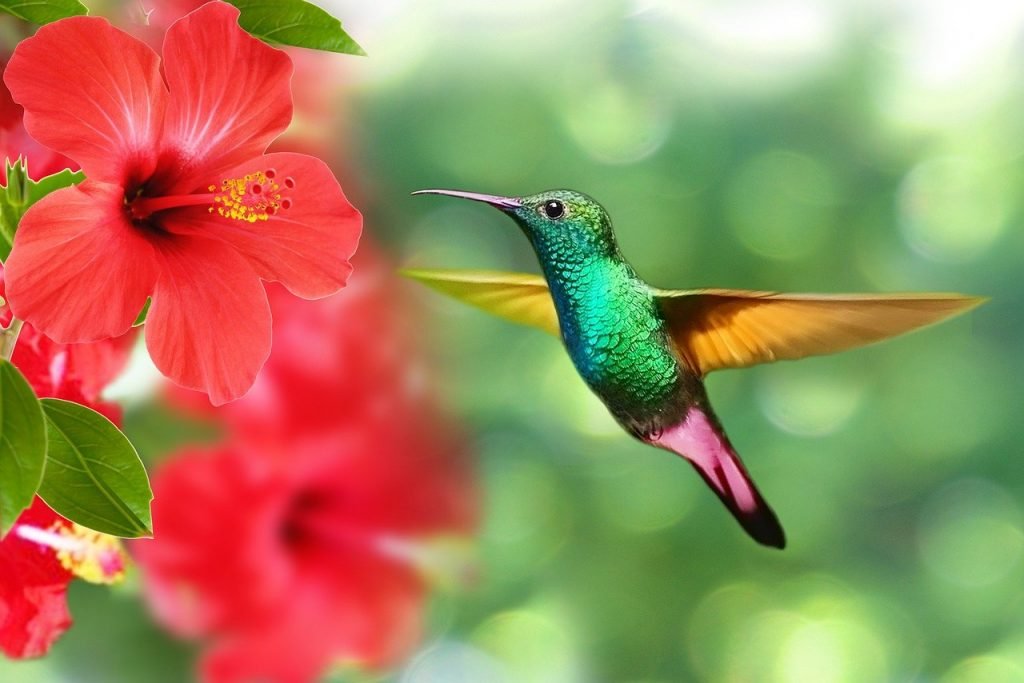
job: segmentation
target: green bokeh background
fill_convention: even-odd
[[[686,463],[627,439],[586,390],[557,341],[422,291],[429,322],[422,335],[435,356],[444,399],[475,436],[485,491],[479,583],[434,601],[430,639],[407,666],[382,678],[404,683],[467,682],[879,682],[995,683],[1024,680],[1024,491],[1021,334],[1024,330],[1024,50],[1024,11],[1008,3],[898,2],[594,2],[563,0],[487,3],[458,0],[366,3],[326,2],[370,55],[346,60],[348,80],[338,86],[338,133],[351,161],[338,172],[349,196],[366,213],[366,230],[407,265],[537,271],[528,244],[510,221],[486,207],[437,197],[409,197],[412,190],[437,186],[515,196],[558,186],[579,189],[601,200],[615,220],[622,250],[642,275],[662,287],[718,286],[789,291],[961,291],[993,298],[970,315],[883,345],[836,356],[715,374],[708,382],[711,399],[749,469],[786,527],[790,547],[780,553],[749,541]],[[177,681],[190,679],[192,650],[169,640],[150,625],[131,584],[111,591],[75,583],[70,594],[76,625],[41,663],[0,664],[2,681]],[[138,409],[128,416],[132,436],[160,451],[173,431]]]

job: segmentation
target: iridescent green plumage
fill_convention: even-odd
[[[701,379],[712,370],[839,351],[868,344],[941,320],[974,307],[982,300],[953,294],[893,295],[793,295],[735,290],[660,290],[648,286],[620,254],[608,215],[596,201],[578,192],[559,190],[515,198],[433,189],[423,192],[457,196],[492,204],[512,217],[530,240],[539,260],[545,279],[519,274],[414,271],[407,273],[436,288],[496,314],[559,334],[579,373],[622,426],[641,441],[680,454],[690,462],[748,532],[761,543],[782,548],[786,540],[776,517],[754,486],[711,409]]]
[[[641,280],[619,252],[608,216],[600,205],[579,193],[558,191],[521,199],[527,205],[552,201],[562,202],[565,214],[555,225],[543,215],[528,216],[520,222],[538,255],[560,321],[560,330],[568,352],[583,379],[607,405],[614,416],[634,434],[643,434],[660,427],[664,419],[678,419],[681,415],[674,404],[684,388],[684,376],[679,360],[667,335],[665,323],[650,288]]]

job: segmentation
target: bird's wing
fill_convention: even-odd
[[[701,375],[720,369],[745,367],[761,363],[833,353],[877,342],[942,320],[966,311],[982,303],[986,299],[955,294],[934,293],[883,295],[811,295],[732,290],[707,289],[691,291],[655,290],[673,339],[686,362]]]
[[[559,326],[555,307],[545,280],[541,275],[490,271],[442,270],[403,270],[402,273],[454,298],[482,309],[487,312],[514,322],[539,328],[556,336],[560,335]]]

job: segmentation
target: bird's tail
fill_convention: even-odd
[[[691,463],[747,532],[759,543],[782,549],[785,545],[785,535],[776,515],[758,491],[724,433],[713,417],[699,407],[692,407],[681,422],[662,431],[660,435],[649,439],[651,444],[680,455]]]

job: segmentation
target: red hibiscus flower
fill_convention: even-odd
[[[37,497],[31,506],[20,515],[11,530],[0,542],[0,649],[11,658],[37,657],[45,654],[72,622],[67,606],[66,588],[75,575],[96,583],[113,583],[123,578],[126,557],[118,540],[72,523],[57,514]]]
[[[440,416],[425,387],[412,342],[416,317],[400,296],[391,267],[365,244],[358,255],[356,272],[345,295],[308,303],[272,289],[275,348],[252,393],[221,409],[205,408],[226,423],[229,444],[210,451],[189,450],[176,456],[153,474],[155,539],[133,542],[151,605],[159,618],[178,634],[209,639],[202,665],[205,679],[221,683],[260,680],[288,683],[312,680],[333,662],[346,661],[372,666],[394,663],[417,643],[429,581],[465,570],[466,539],[475,527],[478,506],[472,461],[462,442]]]
[[[177,384],[205,391],[215,405],[235,399],[249,388],[270,350],[271,319],[262,280],[278,281],[301,298],[320,298],[345,285],[361,227],[361,215],[349,204],[325,163],[301,154],[262,152],[291,120],[290,58],[246,34],[237,24],[238,9],[213,1],[175,23],[166,33],[162,62],[150,48],[99,18],[76,17],[49,24],[18,46],[4,75],[14,99],[25,108],[25,127],[35,139],[75,160],[86,174],[86,182],[51,194],[30,209],[19,228],[7,267],[8,294],[13,312],[59,342],[83,342],[120,335],[128,329],[149,296],[152,300],[144,335],[156,366]]]
[[[436,433],[428,418],[405,419],[402,428],[382,421],[304,443],[285,454],[227,447],[209,452],[188,451],[180,454],[154,473],[154,539],[134,542],[135,558],[144,572],[148,598],[158,618],[179,635],[211,639],[201,667],[207,680],[222,682],[268,680],[286,683],[312,680],[333,662],[345,660],[374,666],[394,662],[417,642],[428,574],[449,572],[444,563],[458,560],[453,539],[469,534],[475,514],[469,466],[460,448]]]

